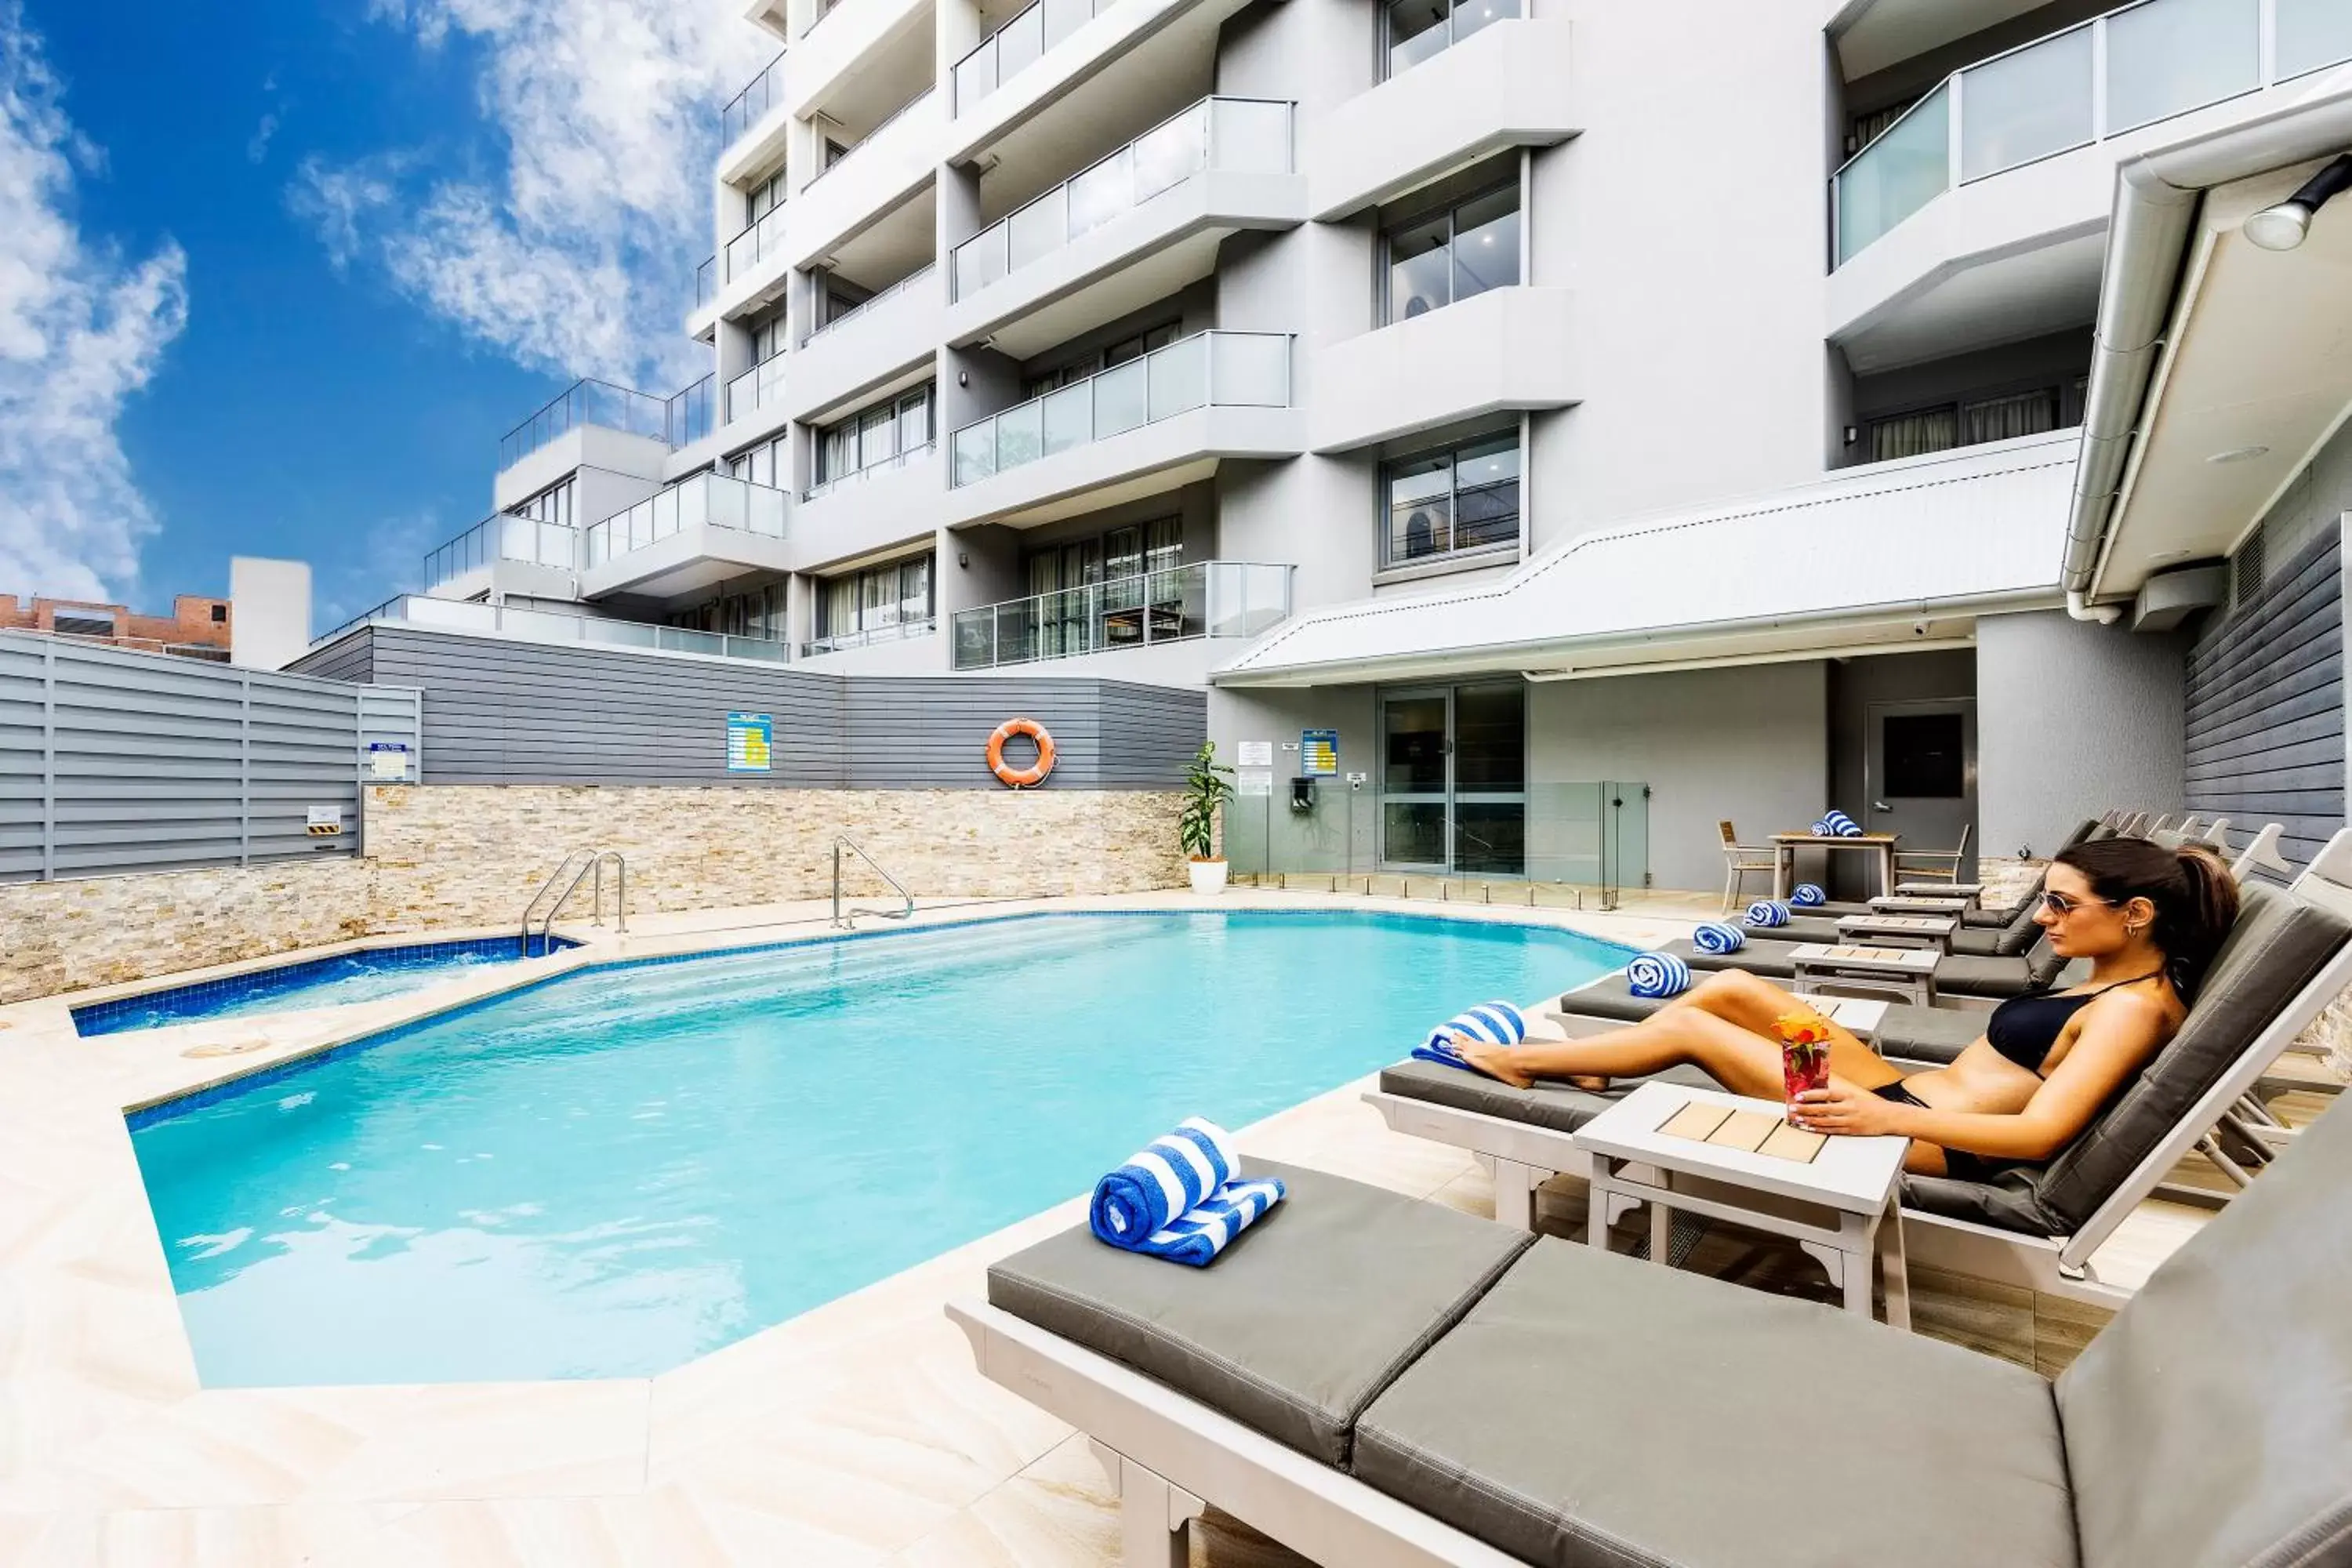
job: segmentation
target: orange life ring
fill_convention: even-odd
[[[994,731],[987,742],[987,759],[990,769],[1002,783],[1014,789],[1032,787],[1043,782],[1055,768],[1056,747],[1049,732],[1039,722],[1024,717],[1006,721]],[[1014,769],[1005,763],[1003,751],[1007,741],[1017,735],[1025,735],[1034,742],[1039,752],[1035,763],[1025,769]]]

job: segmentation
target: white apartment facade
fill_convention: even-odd
[[[2000,854],[2056,836],[2078,811],[2182,778],[2191,617],[2230,605],[2210,568],[2278,497],[2252,491],[2086,592],[2068,556],[2086,406],[2115,399],[2125,349],[2099,329],[2122,172],[2168,148],[2326,115],[2352,98],[2352,7],[2338,0],[755,0],[748,13],[785,47],[726,113],[713,242],[687,326],[714,351],[710,378],[667,400],[583,384],[507,438],[489,521],[427,563],[432,616],[578,616],[730,640],[714,650],[861,676],[1013,669],[1210,687],[1209,733],[1248,764],[1236,818],[1265,863],[1579,878],[1608,787],[1644,789],[1643,869],[1663,886],[1717,878],[1715,825],[1801,826],[1830,805],[1943,847],[1965,826]]]

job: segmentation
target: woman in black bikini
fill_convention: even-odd
[[[2142,838],[2106,838],[2063,850],[2049,868],[2036,917],[2062,957],[2091,960],[2092,977],[2073,992],[2011,998],[1992,1011],[1985,1032],[1947,1068],[1905,1075],[1832,1023],[1830,1087],[1802,1095],[1791,1114],[1800,1125],[1834,1135],[1902,1135],[1912,1140],[1905,1165],[1911,1173],[1981,1179],[2004,1163],[2046,1162],[2074,1141],[2104,1105],[2176,1034],[2206,967],[2237,916],[2237,888],[2221,860],[2201,848],[2167,849]],[[1779,1100],[1784,1089],[1775,1019],[1808,1008],[1805,1001],[1751,973],[1720,971],[1639,1025],[1585,1039],[1496,1047],[1459,1041],[1464,1059],[1480,1071],[1521,1088],[1539,1078],[1567,1078],[1589,1088],[1689,1062],[1737,1093]]]

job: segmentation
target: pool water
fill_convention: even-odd
[[[1192,1113],[1236,1128],[1396,1061],[1434,1024],[1481,999],[1538,999],[1622,965],[1628,951],[1553,928],[1336,911],[1030,917],[585,971],[377,1037],[324,1059],[133,1116],[133,1141],[204,1383],[215,1386],[645,1375],[673,1366],[1073,1196],[1148,1140]]]
[[[374,949],[315,959],[80,1006],[71,1010],[77,1033],[83,1037],[184,1023],[372,1001],[419,989],[462,971],[516,961],[578,945],[565,939],[517,935]]]

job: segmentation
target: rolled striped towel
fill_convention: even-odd
[[[1754,929],[1769,929],[1785,925],[1790,918],[1790,910],[1787,904],[1772,900],[1759,900],[1749,905],[1743,917],[1745,924]]]
[[[1745,936],[1738,928],[1723,922],[1705,922],[1695,928],[1692,940],[1695,946],[1700,951],[1713,954],[1723,954],[1740,950],[1745,944]]]
[[[1675,953],[1647,952],[1635,956],[1626,966],[1629,988],[1633,995],[1647,998],[1668,998],[1678,994],[1691,986],[1691,973],[1685,962]]]
[[[1202,1118],[1187,1118],[1174,1131],[1157,1139],[1097,1184],[1090,1205],[1089,1224],[1095,1234],[1113,1245],[1131,1247],[1210,1198],[1229,1182],[1239,1169],[1239,1156],[1227,1131]]]
[[[1810,826],[1809,831],[1814,837],[1826,837],[1838,836],[1833,825],[1829,819],[1825,818],[1817,820]]]
[[[1278,1177],[1229,1182],[1208,1199],[1126,1249],[1194,1267],[1205,1267],[1246,1227],[1285,1197],[1286,1188]]]
[[[1828,836],[1842,837],[1857,837],[1862,835],[1863,829],[1845,814],[1839,810],[1833,809],[1826,813],[1823,821],[1829,830]]]
[[[1432,1030],[1423,1044],[1412,1052],[1412,1058],[1467,1068],[1460,1057],[1454,1036],[1465,1036],[1474,1041],[1507,1047],[1520,1044],[1527,1037],[1526,1020],[1517,1009],[1508,1002],[1496,1001],[1478,1005]]]
[[[1792,907],[1811,908],[1826,904],[1826,893],[1819,885],[1809,883],[1799,883],[1791,891],[1788,901]]]

